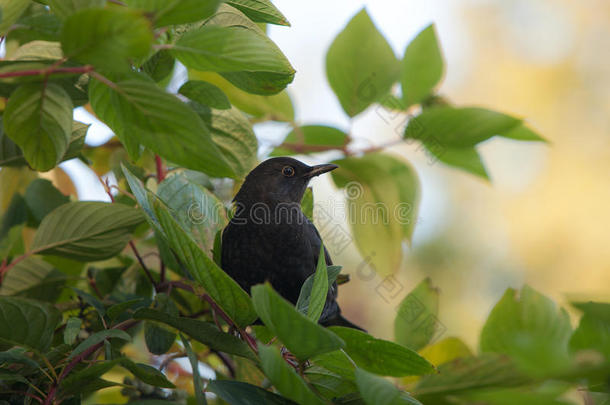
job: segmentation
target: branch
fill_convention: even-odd
[[[154,280],[150,271],[145,264],[142,257],[137,249],[133,240],[129,240],[129,245],[133,252],[137,260],[144,271],[146,276],[152,285],[155,289],[155,291],[158,291],[157,283]],[[107,178],[105,182],[99,175],[98,178],[104,188],[112,203],[116,202],[115,201],[114,197],[111,192],[111,187],[108,182]]]
[[[94,71],[94,67],[90,65],[84,65],[86,66],[70,67],[53,67],[41,69],[26,70],[22,71],[0,73],[0,78],[20,77],[29,76],[48,76],[52,74],[83,74],[90,73]]]
[[[58,387],[63,379],[83,360],[103,346],[105,341],[105,339],[100,342],[90,347],[80,354],[75,357],[66,365],[57,379],[53,384],[42,405],[51,405],[56,395]],[[136,320],[129,320],[116,325],[112,329],[126,330],[140,322]]]
[[[156,170],[157,182],[160,183],[165,179],[165,173],[163,167],[163,163],[160,156],[157,153],[155,156]]]
[[[237,330],[242,338],[247,343],[254,353],[258,354],[258,348],[255,339],[242,328],[234,322],[214,300],[209,294],[204,294],[200,297],[209,303],[213,310],[231,326]],[[171,287],[179,288],[195,294],[193,287],[181,281],[167,281],[158,285],[159,291],[164,291]]]

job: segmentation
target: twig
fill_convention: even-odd
[[[146,276],[152,285],[155,289],[155,291],[158,291],[157,283],[154,280],[150,271],[145,264],[142,257],[137,249],[133,240],[129,240],[129,245],[133,252],[137,260],[145,273]],[[116,202],[115,201],[114,197],[111,192],[111,187],[108,178],[104,181],[99,175],[98,178],[104,188],[112,203]]]
[[[157,182],[160,183],[165,179],[165,173],[163,167],[163,163],[160,156],[157,153],[155,156],[156,170]]]
[[[17,394],[24,395],[36,400],[40,403],[42,404],[43,402],[42,398],[39,397],[31,393],[22,391],[14,391],[8,390],[10,391],[3,391],[3,392],[11,394]]]
[[[90,65],[84,65],[86,66],[70,67],[51,67],[43,69],[36,69],[11,72],[0,73],[0,78],[20,77],[29,76],[48,76],[52,74],[83,74],[90,73],[94,72],[94,67]]]
[[[183,352],[177,352],[179,353],[174,353],[165,358],[159,367],[160,371],[163,371],[169,364],[170,363],[176,359],[180,358],[187,357],[187,353]]]
[[[95,71],[90,71],[90,75],[99,81],[103,83],[109,87],[115,90],[120,91],[120,89],[117,85],[117,84],[113,82],[104,76]]]
[[[132,240],[128,242],[134,254],[140,265],[144,271],[148,279],[155,289],[155,291],[158,291],[157,283],[154,280],[150,271],[145,264],[135,245],[135,244]]]
[[[63,379],[82,361],[87,357],[95,352],[104,345],[105,339],[100,342],[90,347],[72,359],[64,368],[57,379],[51,387],[42,405],[51,405],[56,395],[58,387]],[[126,321],[116,325],[112,329],[126,330],[137,324],[140,321],[132,320]]]
[[[233,321],[208,294],[204,294],[203,299],[207,301],[216,312],[230,325],[236,328],[240,335],[246,342],[254,352],[254,353],[258,354],[258,348],[256,342],[252,336],[250,335],[242,328]]]
[[[232,359],[226,354],[222,352],[215,350],[210,350],[219,357],[223,363],[227,368],[232,379],[236,377],[236,372],[235,365]]]
[[[232,320],[213,299],[212,297],[207,294],[203,294],[201,297],[210,304],[212,310],[218,313],[231,327],[235,328],[253,351],[258,354],[258,350],[256,342],[254,338]],[[170,287],[180,288],[190,292],[195,293],[193,287],[181,281],[167,281],[158,285],[159,291],[164,291]]]

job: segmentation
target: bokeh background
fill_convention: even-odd
[[[455,104],[482,106],[526,118],[529,124],[550,142],[546,144],[493,139],[485,143],[480,149],[493,182],[489,183],[430,160],[415,144],[390,147],[388,151],[411,161],[421,178],[423,197],[413,243],[399,272],[389,281],[369,272],[353,245],[333,257],[353,279],[340,289],[340,301],[348,318],[366,327],[374,336],[391,337],[395,309],[403,296],[427,275],[441,289],[440,316],[443,336],[458,335],[475,348],[483,321],[505,289],[527,283],[565,305],[571,297],[587,297],[610,300],[610,12],[610,2],[603,0],[499,0],[355,1],[351,0],[313,1],[274,0],[275,5],[285,14],[293,27],[268,27],[271,38],[279,45],[298,72],[290,90],[299,123],[323,123],[347,130],[358,139],[355,148],[382,144],[397,138],[398,120],[393,121],[373,107],[350,122],[341,109],[325,78],[325,53],[333,38],[363,6],[400,58],[413,36],[431,22],[435,22],[448,69],[439,92]],[[104,193],[95,176],[76,161],[62,165],[74,180],[80,199],[105,199]],[[314,180],[315,202],[324,208],[341,203],[343,196],[334,190],[329,177]],[[257,125],[256,131],[261,143],[261,157],[290,130],[286,125]],[[90,131],[87,142],[98,145],[110,136],[110,130],[97,122]],[[75,119],[96,122],[81,109]],[[321,155],[308,162],[325,162],[333,156]],[[179,70],[172,85],[176,86],[186,74]],[[337,214],[337,224],[345,221]]]

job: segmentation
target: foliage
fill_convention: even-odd
[[[263,24],[289,25],[287,18],[268,0],[181,0],[165,1],[45,0],[0,0],[0,31],[7,53],[0,63],[0,185],[2,192],[0,202],[0,403],[155,403],[394,404],[441,403],[564,403],[563,393],[578,386],[592,402],[610,388],[609,303],[574,303],[584,313],[575,331],[565,310],[531,288],[508,290],[489,316],[481,334],[480,350],[472,350],[455,336],[438,341],[438,291],[426,279],[403,299],[395,316],[395,343],[344,327],[325,328],[317,324],[329,286],[343,279],[340,266],[327,266],[323,259],[304,285],[296,309],[265,284],[245,292],[223,270],[219,258],[219,234],[231,216],[227,206],[234,188],[257,163],[258,144],[252,125],[265,121],[284,122],[288,135],[271,155],[308,154],[334,150],[340,168],[332,173],[335,186],[345,189],[353,236],[362,255],[376,254],[370,261],[380,274],[392,274],[402,261],[402,243],[410,241],[416,222],[421,189],[416,171],[405,159],[384,153],[385,146],[356,151],[349,131],[322,124],[299,124],[294,121],[294,107],[285,89],[296,73],[283,52],[266,36]],[[356,14],[329,47],[326,60],[327,78],[347,116],[354,117],[373,106],[379,114],[401,116],[400,142],[420,142],[430,158],[488,179],[476,145],[497,136],[526,141],[543,140],[520,119],[482,108],[454,106],[436,93],[445,68],[434,26],[425,27],[398,58],[365,10]],[[76,157],[101,177],[112,172],[118,184],[103,183],[112,202],[79,202],[59,163]],[[74,120],[73,108],[84,106],[112,129],[116,138],[96,147],[84,143],[87,126]],[[174,95],[164,89],[178,61],[188,68],[189,78]],[[303,202],[304,212],[315,219],[313,195],[309,190]],[[371,217],[358,217],[371,205],[385,207]],[[264,325],[249,326],[259,318]]]

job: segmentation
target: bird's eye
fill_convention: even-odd
[[[282,170],[282,174],[287,177],[291,177],[294,176],[295,172],[294,168],[290,166],[284,166]]]

